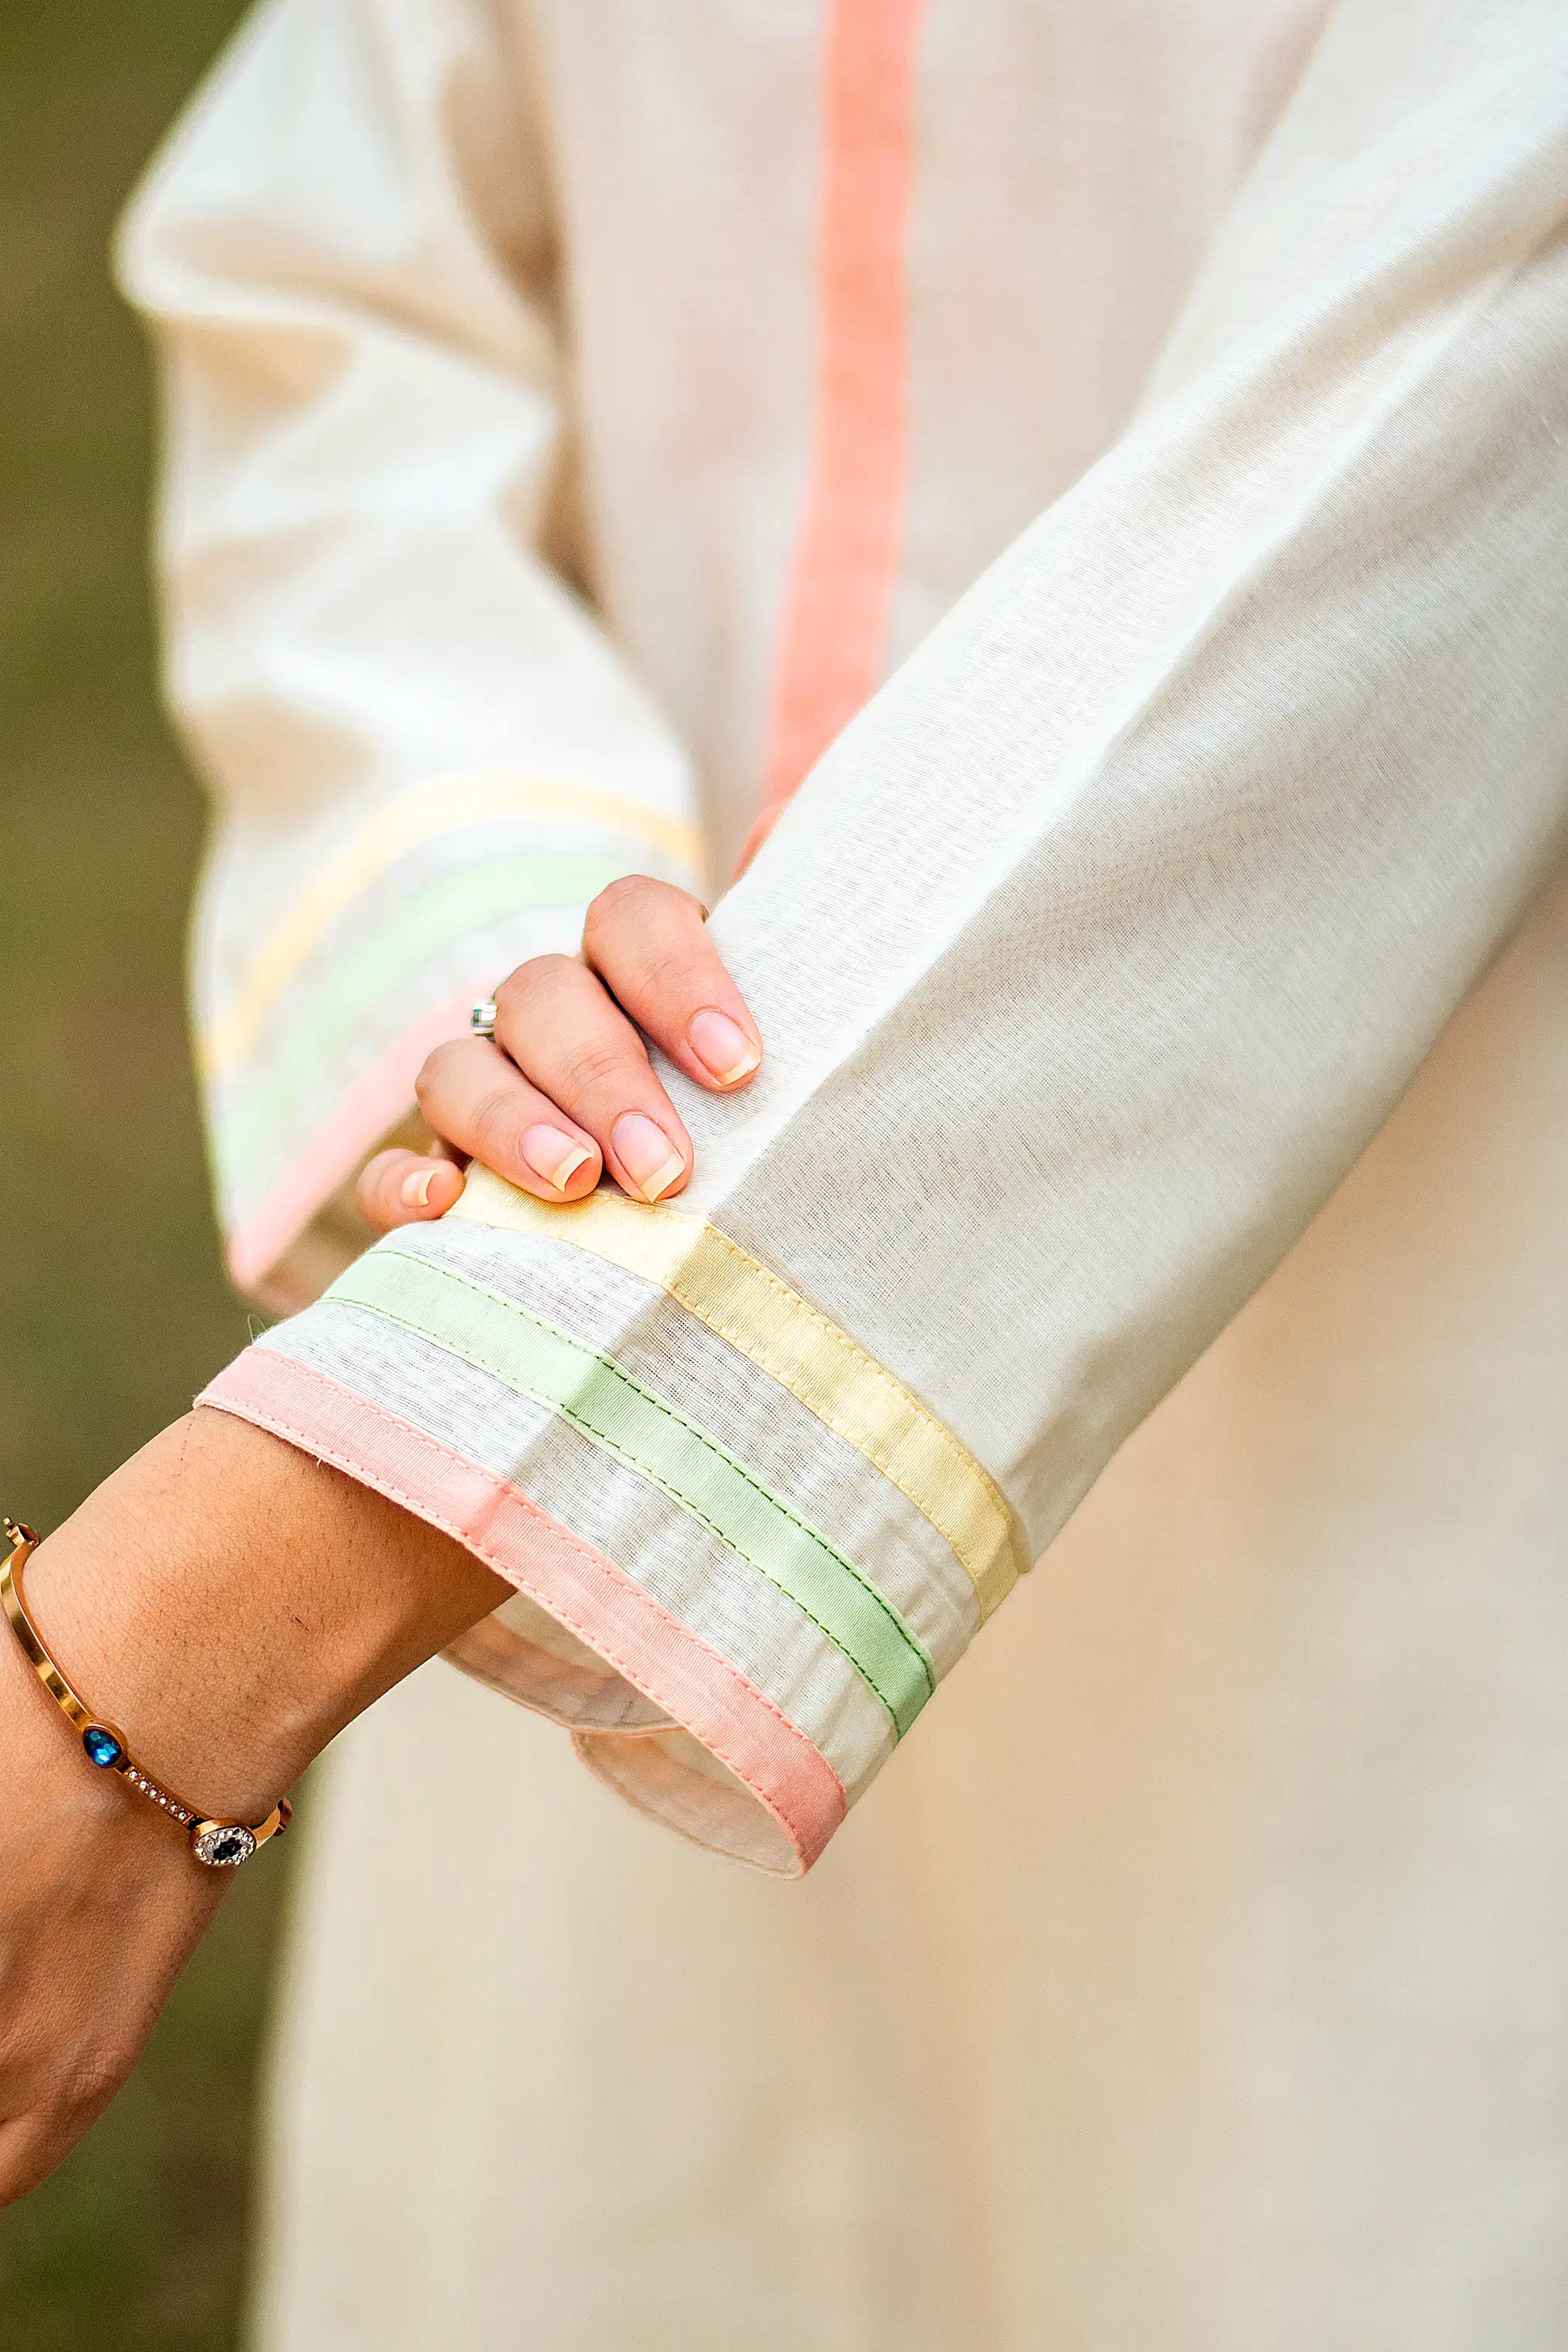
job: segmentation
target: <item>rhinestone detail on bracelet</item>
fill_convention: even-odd
[[[197,1860],[209,1867],[234,1867],[249,1858],[256,1852],[257,1841],[252,1832],[242,1824],[208,1822],[198,1829],[193,1840],[193,1850]]]
[[[134,1767],[130,1767],[125,1776],[132,1786],[172,1816],[183,1827],[187,1827],[195,1817],[190,1810],[184,1807]]]

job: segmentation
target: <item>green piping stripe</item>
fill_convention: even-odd
[[[585,904],[626,868],[610,855],[536,850],[432,877],[390,908],[384,919],[353,951],[327,968],[307,1014],[277,1035],[260,1068],[247,1062],[232,1074],[225,1116],[226,1152],[243,1160],[259,1153],[279,1109],[306,1091],[316,1071],[332,1062],[363,1023],[366,1010],[457,940],[525,910]]]
[[[325,1296],[396,1322],[554,1410],[600,1445],[647,1478],[789,1596],[851,1662],[881,1702],[901,1737],[933,1692],[936,1678],[924,1651],[889,1603],[853,1566],[711,1437],[593,1348],[522,1307],[428,1259],[383,1246],[356,1262]]]

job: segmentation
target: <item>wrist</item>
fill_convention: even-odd
[[[8,1792],[4,1811],[4,1859],[9,1895],[21,1860],[41,1885],[80,1883],[95,1885],[114,1901],[133,1884],[187,1915],[197,1933],[222,1893],[229,1874],[193,1869],[184,1843],[153,1807],[132,1801],[115,1776],[87,1768],[63,1718],[16,1644],[0,1625],[0,1779]]]
[[[93,1711],[121,1728],[142,1767],[210,1814],[253,1821],[267,1811],[331,1737],[372,1698],[490,1609],[509,1589],[447,1538],[280,1441],[222,1413],[201,1409],[146,1446],[33,1554],[27,1568],[27,1601],[57,1661]]]

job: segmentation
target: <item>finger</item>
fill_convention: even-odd
[[[574,958],[547,955],[518,967],[497,992],[496,1036],[528,1078],[595,1139],[616,1183],[647,1203],[678,1191],[688,1181],[692,1158],[689,1139],[666,1093],[651,1069],[643,1039],[593,973]]]
[[[379,1232],[385,1233],[408,1223],[438,1218],[455,1204],[464,1189],[462,1171],[449,1160],[423,1156],[406,1150],[392,1150],[377,1155],[363,1169],[355,1186],[355,1202],[360,1213]]]
[[[609,886],[591,905],[584,922],[584,958],[626,1012],[688,1076],[712,1091],[730,1091],[748,1082],[763,1060],[761,1034],[707,931],[702,908],[689,893],[646,877],[626,877]]]
[[[423,1066],[416,1085],[420,1107],[432,1130],[458,1149],[541,1200],[581,1199],[598,1182],[602,1160],[596,1139],[527,1080],[497,1045],[480,1038],[457,1039],[436,1049]]]

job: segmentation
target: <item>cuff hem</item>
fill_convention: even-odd
[[[583,1726],[579,1750],[638,1806],[698,1842],[780,1874],[797,1875],[816,1861],[847,1810],[844,1788],[818,1749],[727,1661],[657,1603],[626,1572],[548,1515],[513,1485],[307,1366],[253,1349],[221,1373],[197,1401],[247,1420],[340,1469],[454,1537],[583,1642],[636,1692],[694,1738],[724,1771],[718,1775],[682,1764],[655,1727],[631,1719],[618,1731]],[[548,1712],[559,1714],[562,1691],[552,1686]],[[611,1746],[616,1760],[606,1773],[605,1750]]]

